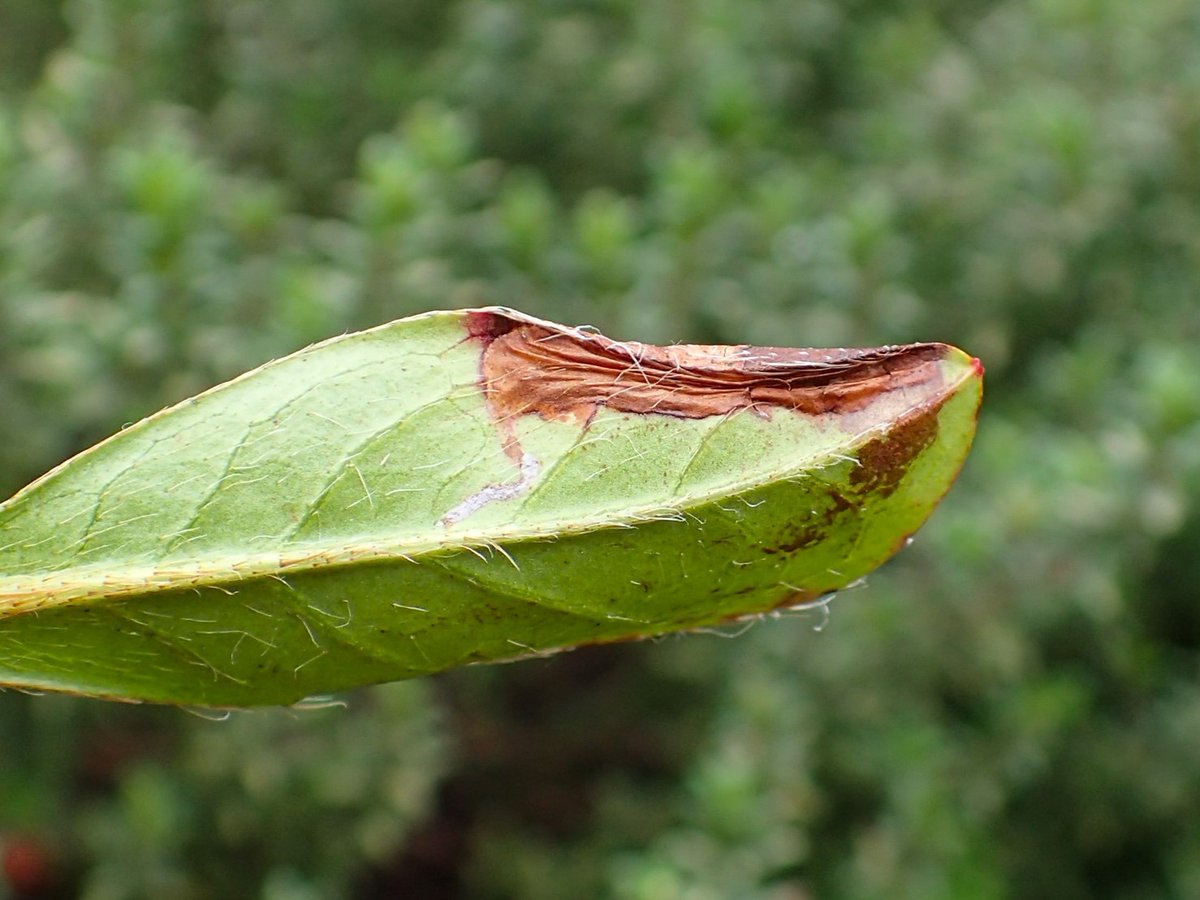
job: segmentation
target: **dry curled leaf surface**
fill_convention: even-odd
[[[368,683],[420,676],[465,663],[507,660],[602,641],[624,640],[717,623],[811,600],[853,582],[889,558],[924,521],[953,482],[972,440],[983,377],[978,361],[943,343],[850,350],[645,345],[492,308],[428,313],[325,342],[276,361],[148,418],[68,461],[0,505],[0,684],[125,699],[221,706],[277,704]]]

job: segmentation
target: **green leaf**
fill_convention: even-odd
[[[850,351],[641,345],[494,309],[427,313],[309,347],[146,419],[60,466],[0,506],[0,684],[128,699],[224,706],[284,703],[361,684],[419,676],[469,662],[504,660],[707,625],[809,601],[857,580],[902,547],[950,486],[969,448],[981,393],[980,364],[957,349],[937,343]]]

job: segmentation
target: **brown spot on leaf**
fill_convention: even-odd
[[[782,554],[790,554],[816,545],[829,538],[835,527],[839,518],[845,513],[857,513],[858,507],[839,492],[831,488],[827,494],[828,506],[820,511],[814,509],[812,516],[800,520],[794,529],[772,543],[762,547],[762,552],[769,555]]]
[[[600,405],[623,412],[656,413],[686,418],[720,415],[748,407],[764,411],[778,406],[816,415],[858,411],[883,392],[943,382],[940,364],[949,349],[943,344],[929,343],[861,349],[797,349],[773,347],[680,345],[662,347],[636,342],[619,342],[584,329],[570,328],[497,308],[468,313],[468,335],[482,341],[481,379],[493,412],[501,420],[532,412],[548,419],[589,419]]]
[[[894,492],[914,459],[935,441],[938,433],[938,415],[941,404],[929,404],[912,412],[886,433],[865,444],[858,452],[858,466],[851,475],[851,482],[861,491],[885,497]]]
[[[777,544],[763,547],[763,552],[769,554],[789,554],[816,545],[825,540],[828,534],[827,525],[813,525],[799,530]],[[825,515],[826,520],[832,518],[832,513]]]

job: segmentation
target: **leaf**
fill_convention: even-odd
[[[428,313],[331,340],[278,360],[136,424],[53,470],[0,506],[0,684],[126,699],[222,706],[285,703],[362,684],[420,676],[469,662],[509,660],[595,642],[623,640],[716,623],[809,601],[853,582],[890,557],[925,520],[958,473],[973,435],[983,376],[978,361],[942,343],[848,351],[626,344],[499,308]]]

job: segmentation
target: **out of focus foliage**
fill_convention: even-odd
[[[942,510],[895,563],[835,601],[826,628],[816,616],[765,621],[733,641],[708,635],[590,652],[349,695],[349,708],[238,714],[225,721],[52,697],[0,696],[0,897],[337,897],[628,898],[634,900],[1200,896],[1200,139],[1200,6],[1179,0],[919,0],[901,5],[870,0],[338,0],[4,0],[0,19],[0,494],[141,415],[312,340],[430,308],[497,303],[639,339],[832,345],[947,339],[984,357],[989,393],[976,451]]]

